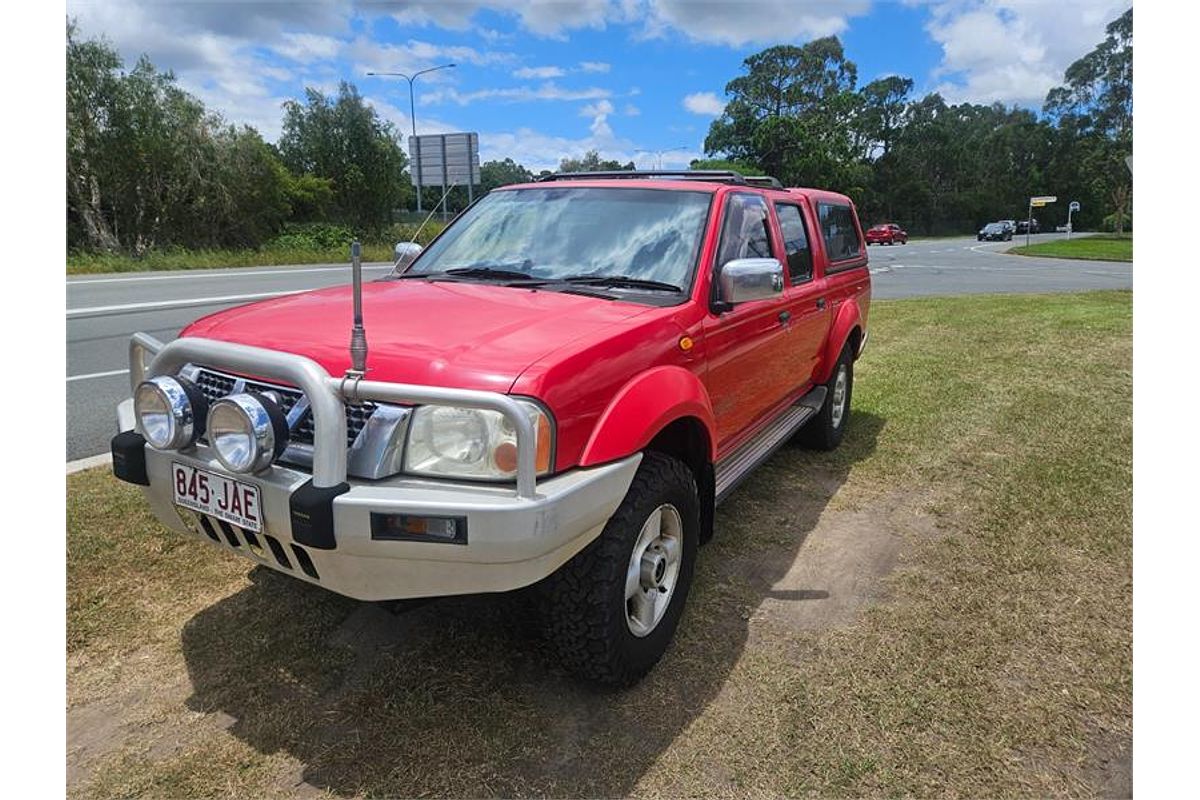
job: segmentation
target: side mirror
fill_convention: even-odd
[[[423,250],[422,246],[413,242],[400,242],[395,245],[394,252],[395,259],[394,266],[394,271],[401,271],[409,266]]]
[[[782,293],[784,287],[783,266],[776,258],[744,258],[728,261],[722,266],[718,275],[719,301],[730,306],[749,301],[772,298]]]

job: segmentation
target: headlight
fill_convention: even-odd
[[[159,450],[183,448],[193,443],[205,430],[206,399],[201,391],[187,379],[168,376],[158,376],[140,383],[134,394],[134,409],[138,430],[150,445]]]
[[[416,408],[410,423],[404,462],[406,472],[421,475],[484,479],[512,479],[517,473],[516,431],[500,412],[457,407],[431,405]],[[550,472],[553,447],[553,431],[549,416],[535,403],[518,400],[534,425],[537,475]]]
[[[230,471],[242,473],[258,472],[268,467],[286,448],[288,440],[288,428],[285,415],[278,403],[267,395],[255,393],[241,393],[223,398],[211,404],[207,421],[208,441],[215,451],[220,462]]]

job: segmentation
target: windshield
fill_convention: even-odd
[[[688,288],[696,262],[711,199],[709,192],[631,188],[593,188],[552,186],[493,192],[467,211],[413,263],[407,274],[428,274],[468,268],[504,270],[550,281],[581,276],[620,276]]]
[[[985,227],[985,231],[990,232],[995,232],[1003,230],[1004,226],[999,223],[990,223]]]

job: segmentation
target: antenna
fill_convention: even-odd
[[[450,191],[458,185],[456,181],[451,183],[445,189],[442,196],[429,213],[413,235],[409,243],[415,243],[421,232],[437,211],[439,207],[443,204]],[[416,189],[419,193],[420,188]]]
[[[365,374],[368,349],[362,315],[362,285],[361,246],[359,240],[354,240],[351,245],[351,254],[353,293],[353,325],[350,346],[350,353],[353,373],[360,377]]]

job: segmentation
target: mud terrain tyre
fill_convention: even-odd
[[[548,641],[567,670],[584,679],[611,686],[630,686],[657,664],[670,642],[689,594],[700,537],[700,505],[692,471],[679,460],[657,452],[646,452],[622,503],[597,539],[540,584],[539,598]]]
[[[829,380],[825,385],[827,390],[825,400],[819,412],[800,431],[797,438],[802,445],[815,449],[829,451],[837,448],[842,441],[846,427],[849,421],[853,383],[853,369],[854,361],[851,343],[847,342],[840,355]]]

